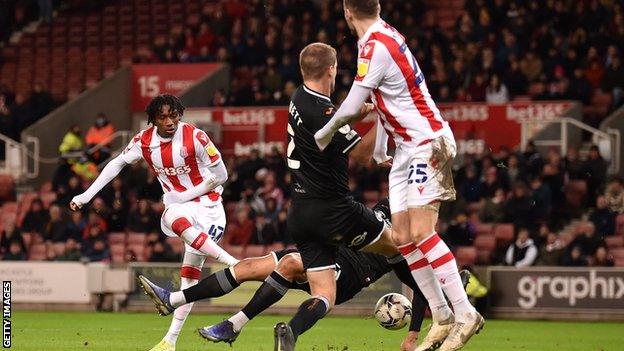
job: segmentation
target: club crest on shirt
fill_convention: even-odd
[[[368,73],[369,69],[370,59],[360,58],[358,59],[357,70],[357,78],[363,78]]]
[[[216,148],[212,142],[209,142],[207,146],[206,147],[206,151],[210,157],[212,157],[217,156],[217,152],[218,153]]]
[[[188,156],[188,152],[186,146],[181,146],[180,149],[180,155],[182,158],[186,158]]]

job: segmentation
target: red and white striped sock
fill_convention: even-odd
[[[419,249],[430,264],[436,277],[454,309],[456,322],[470,322],[474,307],[470,304],[462,283],[454,256],[445,243],[440,238],[437,233],[434,233],[418,244]]]
[[[238,261],[237,259],[233,257],[222,248],[215,243],[207,234],[194,227],[188,219],[184,217],[179,217],[173,221],[171,227],[174,233],[176,233],[186,243],[190,245],[190,246],[206,255],[215,259],[220,262],[229,266],[235,265]]]
[[[441,287],[436,278],[433,270],[426,259],[414,243],[410,243],[405,245],[400,246],[399,250],[405,259],[418,286],[427,300],[432,313],[433,318],[437,321],[447,319],[452,312],[449,307],[443,294]]]

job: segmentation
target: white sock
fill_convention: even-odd
[[[185,296],[182,290],[179,291],[171,292],[169,302],[173,307],[177,308],[187,303]]]
[[[170,325],[169,329],[164,339],[173,345],[175,345],[178,337],[181,331],[187,317],[190,313],[192,309],[193,303],[189,303],[179,307],[174,311],[172,321]],[[181,288],[184,289],[194,285],[198,283],[198,280],[194,279],[187,278],[181,277]]]
[[[433,270],[422,253],[418,249],[415,244],[411,243],[400,247],[399,250],[407,262],[414,278],[427,300],[432,313],[433,320],[446,320],[452,313],[447,303],[439,283],[435,278]]]
[[[233,328],[235,332],[239,332],[249,321],[249,318],[241,311],[240,311],[234,315],[227,320],[233,323]]]
[[[472,313],[475,309],[470,303],[461,281],[454,256],[447,246],[439,237],[436,232],[417,245],[424,254],[425,258],[429,261],[438,282],[439,281],[443,291],[449,299],[454,308],[456,321],[465,323],[472,320]]]
[[[220,262],[229,266],[233,266],[240,261],[232,256],[214,242],[209,236],[193,226],[189,220],[183,217],[180,217],[173,222],[172,227],[173,231],[182,238],[184,242],[188,244],[195,249],[201,252],[205,255],[213,258]]]

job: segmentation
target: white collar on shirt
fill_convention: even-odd
[[[360,50],[365,45],[369,38],[371,34],[375,31],[384,23],[385,23],[383,19],[379,20],[369,27],[365,34],[358,40],[358,46]]]
[[[331,98],[323,94],[317,92],[309,88],[308,88],[304,85],[303,84],[303,89],[308,93],[315,96],[319,97],[328,101],[331,102]]]

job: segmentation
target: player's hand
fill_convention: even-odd
[[[390,156],[388,156],[388,159],[378,164],[379,167],[384,168],[392,168],[393,162],[393,158]]]
[[[315,133],[314,137],[317,145],[322,152],[327,146],[328,146],[331,141],[333,136],[332,132],[327,133],[323,127],[322,129],[321,129]]]
[[[77,211],[81,208],[82,208],[85,203],[88,202],[81,198],[82,194],[81,194],[79,195],[78,195],[73,198],[72,199],[69,205],[71,210],[73,211]]]
[[[366,117],[369,113],[373,111],[375,108],[374,104],[370,103],[365,103],[362,107],[362,108],[360,113],[362,118]]]
[[[163,202],[166,207],[172,204],[176,203],[180,203],[184,202],[179,198],[177,191],[169,191],[171,192],[166,192],[163,196]]]
[[[401,346],[401,351],[413,351],[417,348],[418,332],[414,331],[409,331],[406,337],[402,343]]]

